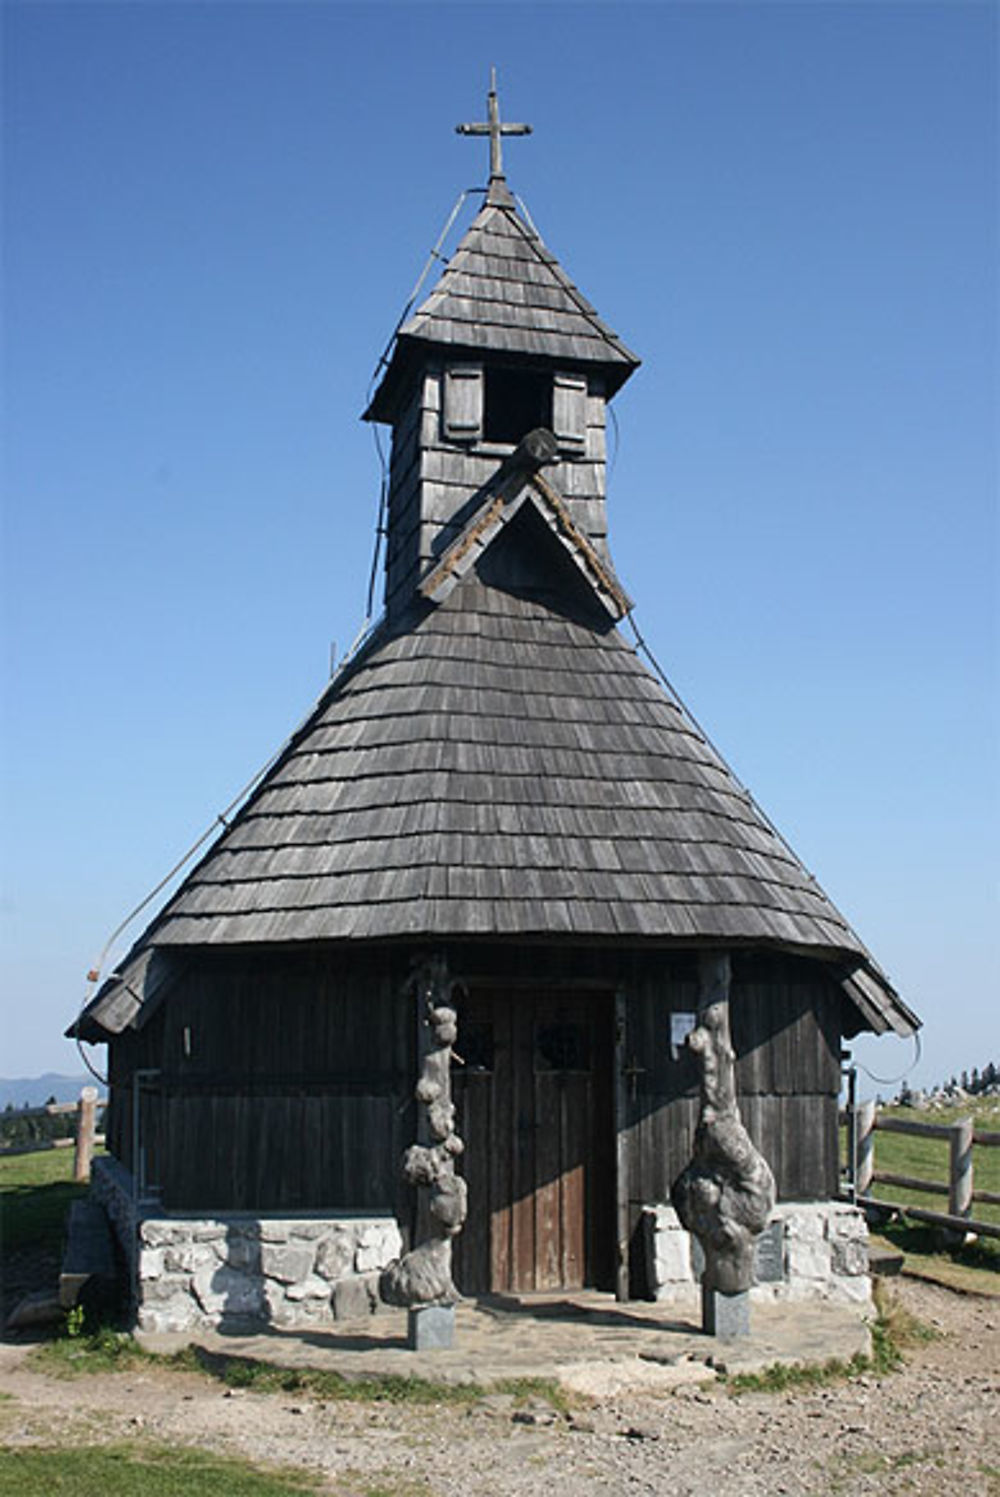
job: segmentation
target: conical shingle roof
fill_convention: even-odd
[[[765,820],[730,771],[577,581],[552,592],[551,534],[525,510],[474,571],[405,626],[377,636],[338,681],[242,811],[168,904],[132,954],[140,959],[152,949],[314,941],[337,942],[502,937],[763,945],[836,959],[868,985],[853,997],[875,1027],[907,1028],[910,1017],[838,911]],[[494,583],[513,569],[522,577],[517,587]],[[101,1023],[101,996],[89,1016]]]

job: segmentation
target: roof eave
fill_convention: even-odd
[[[598,371],[605,381],[605,398],[610,401],[640,365],[640,359],[583,360],[538,353],[520,354],[498,348],[492,349],[465,343],[440,341],[401,332],[397,337],[384,373],[360,419],[391,426],[398,417],[400,403],[409,380],[434,357],[466,360],[487,361],[492,358],[531,367],[578,372]]]
[[[842,991],[864,1021],[861,1026],[877,1034],[891,1032],[902,1038],[912,1037],[921,1026],[921,1020],[903,1001],[885,976],[873,965],[859,965],[841,980]]]

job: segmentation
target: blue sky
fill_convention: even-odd
[[[498,66],[504,115],[533,122],[534,137],[506,145],[507,174],[564,267],[645,362],[615,402],[621,437],[609,486],[612,549],[647,641],[718,746],[926,1022],[918,1082],[998,1058],[997,989],[997,8],[991,4],[154,4],[8,4],[4,7],[6,428],[4,547],[5,723],[4,1074],[75,1068],[62,1030],[86,995],[85,976],[110,931],[226,804],[304,714],[363,621],[379,479],[370,430],[358,420],[374,364],[458,192],[485,181],[486,145],[454,135],[456,121],[483,118],[489,64]],[[890,1040],[858,1047],[865,1064],[887,1078],[907,1067],[913,1047]]]

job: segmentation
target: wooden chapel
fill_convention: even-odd
[[[391,1208],[406,1233],[414,1206],[399,1177],[399,1156],[412,1138],[416,1045],[414,975],[428,959],[443,963],[460,1023],[454,1081],[470,1215],[456,1246],[455,1279],[463,1293],[599,1286],[627,1294],[630,1243],[643,1205],[668,1200],[671,1183],[689,1158],[697,1112],[697,1070],[682,1041],[697,1005],[700,953],[727,951],[742,1115],[785,1200],[828,1200],[839,1192],[837,1116],[842,1040],[862,1030],[911,1034],[917,1023],[858,938],[619,628],[630,607],[607,548],[605,413],[639,362],[578,291],[512,196],[502,169],[500,118],[493,90],[488,124],[492,170],[482,206],[429,294],[399,329],[365,419],[391,427],[384,615],[285,751],[70,1030],[109,1049],[109,1150],[162,1211],[259,1213]]]

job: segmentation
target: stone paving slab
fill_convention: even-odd
[[[250,1357],[292,1367],[317,1367],[351,1376],[390,1374],[415,1376],[450,1383],[492,1384],[500,1380],[524,1376],[553,1378],[578,1391],[604,1397],[626,1388],[670,1388],[684,1382],[712,1380],[717,1370],[750,1372],[774,1363],[818,1363],[870,1352],[870,1307],[822,1302],[753,1304],[749,1337],[733,1341],[717,1340],[700,1332],[700,1307],[694,1296],[688,1304],[617,1303],[611,1295],[588,1291],[566,1295],[497,1296],[457,1305],[454,1346],[450,1348],[411,1352],[407,1344],[407,1311],[387,1309],[365,1319],[308,1330],[212,1330],[178,1333],[136,1333],[141,1346],[163,1354],[193,1344],[212,1352]]]

